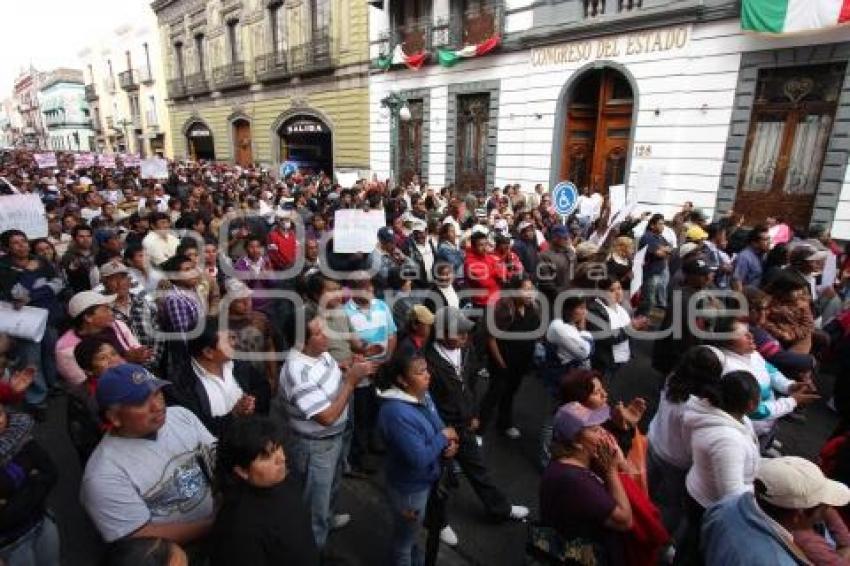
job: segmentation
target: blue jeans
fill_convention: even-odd
[[[45,516],[43,520],[14,542],[0,549],[0,561],[6,566],[55,566],[60,564],[60,537],[56,526],[51,518]]]
[[[652,275],[645,279],[642,284],[640,302],[638,313],[645,315],[649,315],[653,308],[667,309],[667,292],[670,276],[669,272],[666,268],[661,274]]]
[[[342,460],[343,433],[328,438],[316,439],[293,434],[288,453],[294,472],[301,477],[304,483],[304,500],[311,512],[312,520],[312,528],[316,544],[321,549],[325,545],[330,528],[330,522],[333,515],[333,504],[339,485],[342,474]]]
[[[392,557],[391,566],[422,566],[424,557],[416,545],[417,534],[422,525],[426,509],[430,488],[412,493],[401,493],[391,485],[387,485],[387,491],[392,509],[394,525],[391,547]]]
[[[21,367],[32,366],[36,369],[32,383],[25,392],[25,400],[28,405],[35,406],[43,405],[46,401],[48,389],[48,385],[45,376],[41,343],[39,343],[19,338],[15,338],[15,342],[20,358]]]

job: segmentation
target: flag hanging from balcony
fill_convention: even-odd
[[[467,46],[459,50],[438,49],[437,53],[437,57],[439,64],[445,67],[452,67],[460,60],[466,58],[479,57],[490,52],[500,44],[501,40],[500,36],[496,35],[476,45]]]
[[[415,54],[409,55],[405,54],[400,43],[395,47],[391,55],[379,55],[376,63],[379,68],[383,70],[387,70],[393,65],[405,64],[410,70],[419,70],[426,60],[428,56],[428,52],[423,50]]]
[[[743,0],[741,12],[741,25],[743,30],[765,33],[774,33],[778,34],[796,32],[813,31],[850,23],[850,0]]]

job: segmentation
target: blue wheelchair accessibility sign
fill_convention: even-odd
[[[568,216],[574,212],[578,205],[578,191],[575,185],[567,180],[556,185],[552,192],[553,203],[555,211],[560,215],[564,216]]]

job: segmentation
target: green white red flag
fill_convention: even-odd
[[[816,31],[850,23],[850,0],[742,0],[741,17],[741,25],[743,30],[755,32],[781,34],[786,33]]]

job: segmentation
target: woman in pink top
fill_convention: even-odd
[[[116,295],[102,295],[93,291],[84,291],[74,295],[70,301],[68,308],[72,321],[72,327],[59,338],[56,348],[56,357],[58,373],[72,386],[79,386],[87,380],[86,374],[79,366],[74,357],[74,347],[85,337],[97,337],[111,344],[117,353],[128,362],[142,364],[150,360],[151,350],[140,345],[139,341],[125,324],[114,319],[111,306],[115,299]]]

